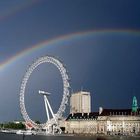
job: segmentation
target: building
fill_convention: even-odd
[[[124,134],[129,135],[136,134],[140,134],[140,109],[138,109],[135,113],[130,110],[132,109],[120,109],[122,110],[116,109],[103,109],[103,110],[100,115],[98,112],[86,113],[78,113],[70,114],[66,120],[65,125],[67,134],[68,133],[86,133],[95,134],[99,133],[106,134],[115,135]]]
[[[136,96],[133,99],[132,109],[107,109],[99,108],[99,112],[83,113],[71,113],[67,118],[65,122],[65,129],[66,133],[77,133],[97,134],[97,133],[99,134],[118,135],[140,135],[140,108],[138,108]]]
[[[70,102],[70,113],[87,113],[91,112],[91,99],[90,92],[87,92],[82,91],[75,93],[71,95]]]

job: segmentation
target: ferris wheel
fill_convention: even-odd
[[[56,127],[54,127],[59,129],[58,122],[57,122],[59,118],[61,118],[65,110],[67,103],[68,105],[69,89],[70,85],[69,84],[69,78],[65,67],[64,66],[62,62],[61,62],[57,59],[53,57],[49,56],[43,56],[45,57],[41,57],[38,59],[32,64],[31,65],[26,72],[22,81],[20,91],[20,107],[21,113],[26,123],[30,123],[35,129],[41,129],[46,128],[48,129],[51,125],[51,128],[54,124]],[[42,94],[44,96],[44,100],[46,109],[47,117],[48,118],[46,122],[47,123],[38,124],[31,119],[28,114],[26,110],[24,97],[25,95],[25,91],[27,83],[32,73],[39,65],[43,64],[44,63],[49,63],[55,65],[59,71],[61,75],[63,82],[63,94],[59,109],[58,110],[56,114],[54,114],[52,109],[50,105],[47,97],[50,96],[51,96],[50,93],[43,91],[39,90],[39,94]],[[52,115],[52,117],[51,119],[48,112],[49,108]]]

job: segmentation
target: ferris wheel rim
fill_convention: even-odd
[[[69,79],[66,68],[64,67],[63,63],[59,60],[52,56],[47,56],[49,55],[45,56],[39,58],[31,64],[25,74],[21,84],[20,93],[20,107],[21,113],[25,121],[30,123],[35,127],[41,128],[44,127],[49,124],[52,123],[53,119],[51,119],[48,123],[48,121],[45,123],[38,124],[31,119],[28,114],[26,110],[24,97],[25,93],[26,86],[29,79],[33,71],[40,65],[44,63],[50,63],[56,66],[60,73],[62,78],[63,84],[63,96],[58,110],[56,114],[55,115],[57,119],[61,117],[62,117],[63,112],[65,111],[66,105],[68,103],[69,91],[69,87],[70,87],[69,83]]]

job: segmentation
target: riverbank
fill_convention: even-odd
[[[2,130],[1,129],[0,134],[9,135],[13,134],[14,135],[19,135],[23,136],[24,135],[28,137],[30,135],[34,136],[34,137],[38,136],[36,137],[40,136],[47,137],[45,136],[49,137],[53,136],[54,137],[67,137],[80,138],[84,138],[85,136],[85,139],[90,138],[90,139],[93,138],[96,140],[120,140],[120,139],[125,140],[129,139],[131,140],[136,139],[134,140],[139,140],[140,138],[140,136],[133,136],[117,135],[111,135],[95,134],[64,134],[66,133],[62,134],[47,134],[44,132],[36,132],[35,134],[34,130],[32,133],[32,130],[29,134],[28,130],[26,134],[26,131],[20,133],[16,133],[20,130]]]
[[[21,135],[6,133],[0,133],[0,139],[5,140],[23,140],[24,137],[24,140],[46,140],[46,138],[50,140],[70,140],[74,139],[75,140],[140,140],[140,137],[135,136],[133,137],[117,136],[82,136],[84,135],[80,136],[82,135],[77,136],[79,135],[74,135],[71,137],[68,135],[61,135],[57,136],[53,135],[54,136],[50,135],[45,136],[47,135]]]

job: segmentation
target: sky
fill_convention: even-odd
[[[97,111],[100,106],[104,108],[131,108],[132,102],[132,97],[136,96],[140,107],[140,63],[140,12],[139,8],[140,2],[139,0],[105,0],[107,1],[99,0],[23,0],[1,0],[0,3],[0,122],[16,120],[21,120],[23,119],[20,113],[19,102],[19,95],[21,83],[24,75],[29,66],[39,57],[47,55],[51,55],[61,60],[65,65],[69,75],[71,88],[70,93],[82,90],[91,92],[92,104],[92,111]],[[38,95],[38,90],[44,90],[52,93],[49,99],[55,113],[56,113],[60,105],[63,94],[63,88],[61,76],[56,67],[47,63],[46,64],[40,65],[32,74],[26,86],[25,103],[26,109],[31,119],[45,121],[46,117],[43,99]],[[66,110],[65,117],[69,112],[69,105]]]

